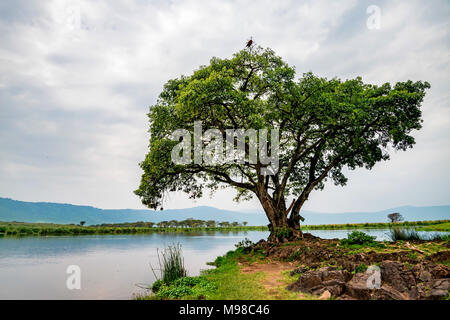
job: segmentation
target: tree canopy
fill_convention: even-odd
[[[403,216],[399,213],[397,212],[393,212],[395,213],[388,214],[388,216],[387,216],[389,220],[391,220],[392,223],[401,221],[403,220]]]
[[[328,79],[307,72],[297,79],[294,67],[290,66],[271,50],[253,46],[235,53],[231,59],[212,58],[208,66],[202,66],[191,75],[169,80],[148,114],[150,127],[150,142],[148,154],[140,165],[143,170],[140,186],[135,192],[146,206],[155,209],[162,207],[165,193],[173,191],[185,191],[193,199],[201,197],[206,189],[214,191],[222,186],[234,188],[237,192],[236,200],[248,199],[254,196],[258,198],[267,215],[271,232],[269,239],[276,241],[295,236],[300,236],[300,210],[312,190],[323,188],[326,181],[331,180],[337,185],[345,185],[347,181],[342,168],[355,169],[361,167],[371,169],[378,161],[389,160],[389,150],[406,150],[415,144],[411,131],[421,129],[422,117],[420,107],[430,83],[409,81],[378,85],[364,83],[360,77],[348,80]],[[275,174],[269,175],[260,173],[266,164],[247,161],[241,162],[196,163],[176,164],[171,160],[171,150],[181,142],[172,138],[173,131],[181,128],[193,133],[195,121],[201,121],[204,130],[217,129],[225,136],[226,129],[277,129],[279,133],[279,169]],[[205,147],[209,141],[202,140]],[[246,153],[249,143],[246,139]]]

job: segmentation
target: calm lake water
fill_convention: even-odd
[[[146,292],[137,285],[150,285],[155,279],[149,264],[157,268],[157,249],[175,243],[182,245],[184,259],[189,275],[198,275],[200,270],[210,268],[205,263],[235,248],[234,244],[246,238],[255,242],[268,236],[268,232],[256,231],[241,232],[205,232],[185,234],[173,233],[138,235],[107,235],[7,238],[0,238],[0,299],[130,299],[133,295]],[[78,265],[81,270],[81,290],[67,290],[66,282],[69,275],[66,271],[69,265]],[[345,238],[349,230],[314,230],[308,232],[323,238]],[[387,240],[387,230],[363,230],[367,233],[376,236],[378,240]]]

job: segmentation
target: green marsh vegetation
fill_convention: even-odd
[[[417,228],[409,226],[403,227],[394,226],[389,228],[388,236],[392,242],[403,241],[448,241],[450,237],[449,235],[444,235],[433,233],[423,234],[419,234]],[[340,244],[344,246],[351,247],[380,247],[382,248],[386,246],[382,242],[376,241],[375,242],[376,236],[371,236],[361,231],[355,230],[348,234],[346,238],[340,240]]]
[[[241,223],[235,222],[222,222],[187,219],[182,221],[163,221],[158,223],[150,222],[116,223],[118,224],[105,224],[90,226],[83,224],[64,224],[42,223],[8,222],[0,222],[0,236],[44,236],[51,235],[56,236],[100,234],[141,234],[157,232],[188,232],[211,231],[268,231],[268,226],[248,226],[246,222]],[[359,224],[341,224],[319,225],[307,225],[300,227],[304,231],[310,230],[379,229],[388,229],[393,227],[393,223],[361,223]],[[433,220],[435,221],[400,222],[394,224],[396,228],[403,227],[415,227],[417,231],[445,231],[450,232],[450,220]]]
[[[396,227],[391,227],[389,230],[389,236],[392,241],[407,240],[422,240],[417,231],[415,228],[409,226],[407,227],[400,227],[394,226]]]
[[[446,241],[450,239],[450,235],[444,235],[433,233],[423,234],[419,234],[417,227],[408,226],[404,227],[393,226],[389,228],[389,236],[392,241],[413,241],[418,240],[441,241]]]
[[[300,296],[296,293],[285,290],[285,287],[298,277],[290,275],[290,272],[282,272],[282,276],[279,284],[275,289],[269,290],[263,284],[267,276],[264,272],[241,272],[242,265],[258,264],[262,264],[266,263],[266,256],[261,250],[252,248],[254,244],[249,239],[245,239],[235,244],[236,250],[232,251],[228,251],[225,255],[217,257],[214,261],[207,264],[216,267],[213,269],[202,270],[201,275],[193,277],[185,276],[168,282],[158,281],[154,283],[152,289],[153,293],[149,295],[134,296],[138,300],[164,300],[168,299],[189,300],[249,300],[280,299],[286,300],[311,299],[315,298],[306,294]]]
[[[239,223],[220,222],[213,226],[198,223],[191,226],[185,225],[174,226],[173,221],[171,224],[146,222],[127,223],[117,224],[110,224],[90,226],[75,224],[30,223],[18,222],[0,222],[0,236],[46,236],[50,235],[55,236],[66,236],[104,234],[143,234],[157,232],[188,232],[211,231],[264,231],[268,228],[264,226],[245,226]]]
[[[248,300],[263,299],[267,297],[267,293],[261,282],[264,277],[263,273],[242,274],[238,262],[244,260],[253,262],[261,260],[265,257],[259,252],[248,252],[243,246],[239,246],[235,251],[230,251],[223,256],[217,257],[215,261],[208,264],[216,267],[213,269],[203,270],[200,276],[192,277],[185,276],[168,282],[158,281],[152,288],[153,294],[145,296],[137,296],[136,299],[141,300],[184,299],[203,299],[214,300],[231,299]]]
[[[375,241],[376,237],[374,236],[367,235],[366,233],[359,231],[354,231],[346,236],[348,237],[346,238],[345,238],[340,241],[341,245],[348,246],[356,245],[367,246],[377,246],[378,242]]]
[[[155,292],[159,291],[163,285],[168,285],[172,283],[177,280],[187,276],[187,271],[185,267],[182,253],[181,244],[177,243],[164,249],[160,252],[158,249],[157,253],[159,266],[159,269],[156,269],[151,266],[152,271],[154,275],[157,280],[153,283],[152,287],[152,291]],[[160,277],[157,276],[155,271],[160,271]]]
[[[421,231],[445,231],[450,232],[450,221],[447,220],[444,222],[433,225],[422,226],[418,227],[418,230]]]
[[[147,114],[150,137],[148,151],[140,165],[143,170],[139,186],[134,192],[148,208],[161,210],[166,192],[183,191],[192,199],[200,198],[207,190],[213,192],[222,187],[230,187],[237,191],[236,202],[257,198],[269,222],[270,242],[277,243],[301,238],[300,225],[303,220],[302,209],[312,191],[322,189],[326,181],[332,180],[336,185],[345,186],[348,180],[345,169],[373,168],[375,164],[390,159],[388,150],[406,151],[416,143],[411,133],[422,128],[421,104],[430,85],[427,81],[387,83],[379,85],[364,83],[361,77],[345,80],[335,77],[328,79],[309,72],[296,76],[296,70],[271,49],[252,44],[226,58],[212,57],[209,64],[196,68],[192,73],[168,80],[158,98]],[[197,130],[202,135],[210,129],[217,130],[218,126],[222,129],[237,129],[250,130],[267,129],[264,134],[260,133],[257,139],[238,138],[244,145],[245,157],[255,152],[245,150],[250,145],[258,145],[264,137],[266,150],[276,150],[276,171],[271,162],[263,165],[256,153],[255,161],[222,161],[191,161],[191,143],[186,143]],[[223,156],[222,152],[211,153],[210,142],[193,135],[196,148],[215,159]],[[171,150],[176,152],[179,161],[173,161]],[[174,129],[179,129],[177,139],[173,139]],[[286,200],[293,197],[291,205]],[[275,180],[269,177],[276,173]],[[222,139],[222,133],[216,139]]]
[[[418,230],[429,231],[450,231],[450,220],[430,220],[426,221],[408,221],[392,223],[366,223],[344,224],[334,224],[312,225],[305,225],[300,228],[303,230],[322,230],[357,229],[389,229],[394,225],[397,227],[406,227],[411,226],[418,227]]]

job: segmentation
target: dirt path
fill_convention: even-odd
[[[269,295],[268,299],[284,299],[280,295],[280,288],[284,285],[282,281],[284,278],[283,271],[292,270],[296,268],[296,264],[292,262],[272,261],[268,263],[263,263],[243,264],[243,265],[240,271],[243,273],[255,273],[262,272],[266,275],[262,283],[262,284],[266,289]],[[303,298],[303,295],[299,293],[299,298]]]

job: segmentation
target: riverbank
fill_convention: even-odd
[[[291,276],[285,266],[277,265],[273,268],[272,272],[266,268],[259,270],[250,268],[246,269],[245,266],[270,266],[264,262],[264,256],[258,250],[250,253],[242,248],[233,251],[229,251],[226,255],[218,257],[214,262],[209,264],[216,268],[203,271],[201,276],[182,278],[169,285],[162,285],[154,294],[134,296],[138,300],[151,300],[172,299],[195,300],[263,300],[273,299],[294,300],[301,298],[306,299],[315,299],[315,297],[308,295],[299,296],[297,293],[289,292],[283,288],[296,278]],[[291,268],[295,268],[291,262]]]
[[[268,231],[267,226],[242,226],[186,227],[161,227],[155,226],[151,227],[143,226],[139,226],[146,223],[130,223],[90,226],[84,226],[71,224],[33,223],[19,222],[0,222],[0,236],[45,236],[50,235],[54,236],[63,235],[84,235],[107,234],[144,234],[158,232],[165,233],[169,232],[173,233],[188,232],[215,231]],[[432,221],[426,221],[391,223],[374,223],[352,224],[309,225],[302,226],[302,231],[313,230],[342,230],[365,229],[387,229],[393,226],[398,227],[413,227],[420,231],[443,231],[450,232],[450,220],[436,220]]]
[[[409,221],[393,223],[368,223],[346,224],[335,224],[313,225],[306,225],[302,226],[302,230],[340,230],[363,229],[388,229],[394,226],[397,227],[413,227],[420,231],[446,231],[450,232],[450,220],[431,220],[427,221]]]
[[[379,242],[366,238],[362,243],[352,243],[355,239],[351,238],[339,240],[333,239],[328,240],[315,237],[306,233],[304,239],[276,245],[263,241],[245,247],[242,246],[218,258],[211,264],[217,268],[204,271],[200,277],[188,277],[160,287],[153,295],[136,297],[138,299],[298,299],[333,299],[350,300],[383,299],[394,300],[449,299],[450,277],[450,244],[448,240],[430,241],[415,241]],[[374,287],[368,287],[367,283],[371,276],[375,278]],[[377,286],[376,277],[380,280]]]
[[[84,235],[131,234],[165,233],[178,233],[185,232],[187,233],[207,231],[237,231],[266,231],[268,227],[262,226],[247,226],[211,227],[187,227],[183,228],[165,227],[126,227],[122,226],[118,227],[100,226],[83,226],[71,224],[32,223],[16,222],[0,222],[0,236],[44,236],[53,235],[51,236]]]

